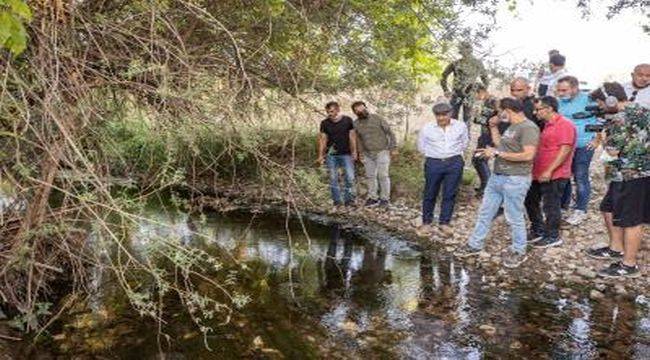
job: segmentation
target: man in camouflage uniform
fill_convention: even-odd
[[[596,258],[620,259],[597,273],[603,277],[636,277],[641,276],[636,259],[643,234],[643,224],[650,224],[650,108],[635,104],[629,104],[612,120],[608,130],[605,149],[606,177],[610,182],[607,193],[601,204],[600,208],[604,215],[610,239],[610,245],[605,248],[587,250],[587,254]],[[623,249],[622,253],[611,249]],[[602,257],[604,249],[608,256]]]
[[[461,42],[459,51],[461,58],[449,64],[443,71],[440,84],[447,98],[450,98],[450,102],[453,108],[452,114],[452,118],[457,119],[462,105],[463,111],[463,120],[469,129],[473,104],[478,90],[476,86],[477,81],[480,77],[483,86],[487,89],[489,84],[486,71],[480,60],[473,56],[471,43],[466,42]],[[453,82],[451,88],[451,92],[448,84],[448,77],[453,73]]]

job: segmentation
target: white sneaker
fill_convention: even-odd
[[[574,210],[570,217],[567,218],[566,221],[569,224],[574,226],[578,225],[584,221],[586,219],[587,215],[586,211],[578,210]]]

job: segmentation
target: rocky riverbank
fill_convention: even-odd
[[[517,269],[508,269],[501,265],[503,253],[511,243],[508,227],[503,216],[497,218],[486,242],[485,251],[479,257],[462,260],[468,265],[483,271],[485,282],[490,286],[507,288],[522,282],[532,282],[549,290],[555,290],[570,298],[588,294],[593,299],[614,296],[636,297],[650,294],[650,281],[647,276],[650,259],[650,244],[644,241],[640,252],[639,263],[643,276],[635,279],[616,280],[599,278],[596,273],[599,269],[608,265],[608,261],[600,261],[585,256],[585,249],[608,243],[606,230],[597,208],[604,191],[604,184],[594,184],[593,194],[587,219],[581,226],[564,226],[561,233],[564,242],[561,246],[544,249],[529,249],[529,259]],[[416,229],[421,224],[419,207],[415,201],[395,200],[388,209],[376,208],[369,209],[359,206],[350,209],[334,211],[328,204],[324,206],[303,202],[295,206],[303,213],[314,213],[326,215],[349,226],[364,226],[379,227],[408,239],[424,251],[452,257],[455,249],[466,242],[473,228],[480,200],[474,197],[471,191],[460,191],[452,225],[453,233],[450,237],[439,234],[424,237],[417,234]],[[198,204],[223,211],[233,210],[242,207],[252,207],[254,211],[267,211],[272,208],[286,208],[286,203],[280,194],[250,186],[239,186],[235,188],[231,187],[216,196],[198,198]]]

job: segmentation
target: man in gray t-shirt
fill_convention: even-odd
[[[526,260],[526,251],[527,241],[524,200],[531,184],[532,164],[540,134],[538,126],[526,117],[523,112],[523,102],[512,98],[505,98],[500,101],[500,115],[490,120],[491,135],[496,148],[486,147],[476,153],[487,158],[495,158],[494,173],[489,179],[486,187],[474,230],[467,245],[455,254],[459,257],[466,257],[480,254],[484,245],[484,241],[488,234],[493,220],[499,208],[503,204],[505,215],[510,227],[512,239],[512,246],[503,261],[504,266],[514,268],[518,266]],[[502,121],[509,121],[511,126],[500,136],[497,125]]]
[[[524,153],[524,146],[537,146],[540,134],[539,127],[533,122],[525,118],[525,120],[519,123],[512,123],[505,132],[501,136],[501,140],[497,148],[498,153]],[[508,175],[531,176],[532,170],[533,160],[523,161],[513,161],[497,156],[494,163],[494,170],[495,174]]]

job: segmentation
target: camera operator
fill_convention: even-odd
[[[587,250],[587,254],[592,258],[618,260],[598,272],[601,277],[636,277],[640,276],[636,258],[643,235],[643,224],[650,224],[650,145],[646,130],[650,125],[650,108],[628,102],[622,86],[617,83],[606,83],[603,87],[593,92],[592,97],[597,100],[604,113],[619,112],[607,121],[605,146],[606,178],[610,181],[607,192],[600,206],[607,228],[610,241],[610,246]],[[618,100],[614,105],[613,98]]]
[[[640,64],[635,67],[632,74],[632,81],[623,85],[627,96],[630,102],[641,104],[645,106],[650,106],[650,64]]]
[[[559,113],[573,122],[577,130],[577,141],[572,163],[572,170],[574,181],[576,185],[576,199],[573,213],[565,221],[574,226],[581,223],[586,219],[587,209],[591,191],[589,171],[594,151],[600,144],[600,139],[592,132],[587,132],[586,127],[598,123],[595,115],[584,111],[588,107],[595,104],[590,97],[579,89],[578,79],[572,76],[566,76],[559,79],[556,86],[556,92],[559,102]],[[566,186],[562,199],[562,209],[568,209],[571,198],[572,188],[570,181]]]
[[[490,95],[485,87],[481,84],[477,85],[478,90],[477,95],[477,99],[479,102],[479,108],[473,122],[481,126],[476,148],[477,150],[472,158],[472,163],[479,177],[480,183],[479,187],[475,189],[477,197],[481,197],[491,173],[489,167],[488,159],[481,156],[481,150],[489,146],[494,147],[490,132],[489,123],[489,119],[498,115],[498,111],[497,106],[498,100]],[[496,126],[501,135],[508,128],[509,123],[505,122],[501,122]]]

